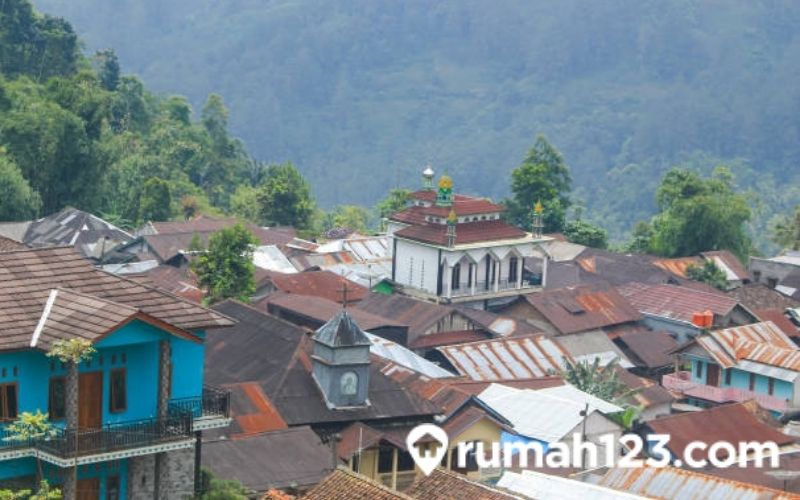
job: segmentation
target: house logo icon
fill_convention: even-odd
[[[443,429],[433,424],[421,424],[412,429],[409,433],[406,439],[406,445],[409,452],[416,464],[422,471],[427,476],[440,464],[442,459],[448,451],[449,439],[447,435]],[[424,444],[426,449],[421,451],[420,441],[427,437]]]

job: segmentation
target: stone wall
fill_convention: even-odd
[[[193,497],[194,491],[194,447],[191,448],[167,452],[161,454],[161,475],[159,488],[160,492],[159,498],[166,500],[173,500]],[[139,457],[131,458],[129,464],[129,500],[152,500],[154,496],[156,460],[156,454]]]

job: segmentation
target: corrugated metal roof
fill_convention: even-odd
[[[616,405],[610,403],[578,389],[574,386],[569,384],[542,389],[541,388],[538,392],[557,397],[570,400],[582,406],[588,404],[591,410],[597,410],[605,414],[609,414],[622,411],[623,409]]]
[[[554,339],[539,334],[511,338],[497,339],[442,347],[438,348],[458,372],[475,380],[483,380],[487,381],[517,379],[545,376],[553,372],[560,372],[564,367],[564,358],[573,359]]]
[[[374,354],[390,360],[432,378],[441,378],[454,377],[455,375],[396,343],[378,336],[365,332],[372,344],[369,351]]]
[[[659,259],[652,262],[657,266],[673,274],[684,278],[688,277],[687,271],[690,266],[701,266],[703,261],[700,257],[684,257],[682,258]]]
[[[708,310],[712,311],[716,316],[727,316],[738,304],[736,300],[721,294],[708,293],[687,287],[667,284],[653,285],[648,285],[641,283],[631,283],[617,288],[640,313],[691,323],[692,315],[697,312]]]
[[[280,250],[276,245],[264,245],[256,248],[253,253],[253,263],[260,268],[283,273],[297,273],[297,270],[289,260]]]
[[[568,478],[545,474],[534,471],[526,470],[521,473],[505,471],[496,486],[539,500],[624,500],[644,499],[645,497]]]
[[[797,499],[798,495],[751,484],[711,476],[697,472],[670,467],[658,468],[649,467],[629,468],[612,468],[598,481],[598,485],[667,500],[696,500],[715,499],[738,500],[780,500]]]
[[[520,435],[547,443],[560,441],[581,423],[583,419],[581,415],[585,408],[585,403],[553,395],[548,394],[543,390],[519,390],[501,384],[493,383],[478,395],[478,398],[493,410],[511,423],[515,432]],[[598,410],[590,407],[590,413]]]
[[[567,334],[636,321],[642,319],[640,315],[621,294],[611,287],[597,284],[563,288],[525,295],[527,301],[563,334]]]
[[[756,373],[763,373],[767,368],[759,368],[757,364],[769,365],[770,367],[784,369],[794,372],[796,376],[800,371],[800,350],[783,331],[770,321],[713,331],[708,334],[697,338],[698,344],[703,348],[722,366],[726,368],[737,366],[743,369],[747,366],[757,370]],[[790,373],[774,372],[783,374],[778,378],[786,379]],[[742,366],[743,361],[754,362]]]

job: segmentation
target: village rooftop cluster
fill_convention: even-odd
[[[504,222],[502,206],[485,199],[456,193],[454,179],[427,168],[407,207],[387,218],[379,235],[342,234],[323,241],[302,240],[293,228],[246,226],[258,242],[252,252],[256,288],[248,302],[228,299],[210,305],[189,264],[203,252],[193,247],[238,221],[201,215],[182,221],[150,221],[133,233],[72,207],[38,220],[0,225],[0,418],[4,423],[0,445],[0,481],[31,488],[40,476],[69,492],[96,491],[103,498],[182,498],[204,492],[212,477],[239,481],[253,498],[372,499],[752,498],[781,500],[800,496],[800,252],[741,262],[729,251],[713,251],[682,259],[615,253],[568,242],[561,234],[543,234],[543,206],[532,208],[530,233]],[[669,435],[669,467],[532,467],[516,455],[496,467],[481,467],[474,453],[462,464],[454,457],[458,443],[539,443],[544,451],[579,436],[601,448],[625,433]],[[691,442],[776,443],[776,465],[693,469],[677,462]],[[449,443],[437,468],[427,476],[416,466],[406,438],[411,429],[426,422],[443,429]],[[69,391],[70,362],[47,354],[75,338],[94,348],[78,362],[78,397]],[[18,435],[9,426],[24,413],[46,412],[55,426],[46,434]],[[689,278],[687,269],[710,261],[726,276],[723,290]],[[604,397],[589,386],[600,374],[616,388]],[[616,446],[603,452],[617,457],[629,451]],[[425,450],[436,444],[422,437],[415,445]],[[77,430],[65,425],[72,417],[79,421]]]

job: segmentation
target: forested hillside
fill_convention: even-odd
[[[508,193],[510,170],[521,162],[536,133],[542,132],[562,151],[572,171],[577,197],[585,201],[584,216],[605,225],[616,238],[655,210],[654,191],[665,170],[676,164],[690,165],[708,173],[719,162],[730,165],[739,186],[761,196],[755,223],[762,229],[773,212],[787,213],[800,198],[800,103],[800,5],[792,1],[624,1],[582,2],[367,0],[332,2],[317,0],[114,0],[35,0],[42,10],[67,16],[92,50],[114,46],[126,69],[141,75],[146,84],[158,90],[187,94],[197,109],[211,91],[223,94],[231,111],[231,128],[260,160],[294,161],[311,181],[320,204],[375,203],[391,186],[415,184],[421,166],[428,162],[454,175],[457,189],[499,198]]]

